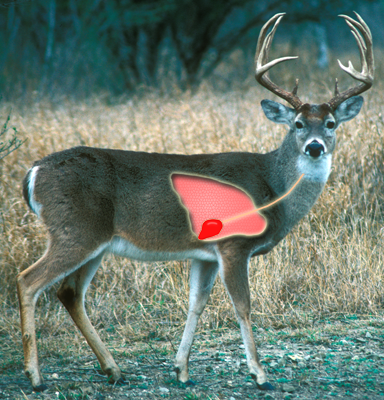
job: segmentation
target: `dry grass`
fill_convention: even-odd
[[[80,144],[125,149],[192,154],[205,152],[240,151],[266,152],[278,147],[287,129],[266,120],[259,105],[263,97],[273,98],[249,80],[249,87],[222,94],[216,92],[206,85],[195,95],[181,94],[171,99],[151,93],[109,105],[101,98],[94,98],[82,103],[66,99],[30,101],[24,103],[0,104],[0,117],[3,122],[12,106],[11,124],[17,128],[21,139],[29,139],[22,147],[2,161],[0,183],[0,255],[2,274],[0,285],[0,334],[12,338],[20,350],[16,358],[21,361],[21,350],[15,281],[18,270],[26,268],[41,256],[45,248],[45,229],[27,208],[21,196],[21,180],[33,161],[50,153]],[[312,211],[277,248],[267,255],[252,260],[250,270],[253,320],[257,326],[291,327],[312,325],[323,318],[350,314],[380,316],[384,301],[383,243],[384,199],[384,133],[382,84],[378,78],[375,88],[365,95],[364,109],[358,117],[340,128],[332,173],[324,192]],[[188,308],[188,263],[140,263],[111,256],[106,258],[88,292],[87,303],[90,318],[105,338],[111,333],[121,336],[122,345],[146,337],[168,337],[178,342]],[[55,297],[55,287],[42,295],[37,308],[37,328],[43,338],[71,334],[71,352],[82,349],[82,339],[74,339],[72,323]],[[208,308],[202,318],[200,329],[232,327],[236,322],[232,307],[221,282],[216,282]],[[308,98],[317,101],[329,98],[329,79],[318,74],[302,84]],[[57,339],[39,343],[42,353],[55,351],[66,344]],[[283,69],[290,83],[291,73]]]

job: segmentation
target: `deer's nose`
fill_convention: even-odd
[[[305,147],[305,153],[311,156],[312,157],[317,158],[324,154],[325,150],[323,145],[316,140],[314,140]]]

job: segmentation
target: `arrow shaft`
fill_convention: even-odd
[[[247,216],[251,214],[267,208],[270,207],[280,201],[291,193],[301,180],[303,178],[304,174],[302,174],[297,181],[291,188],[288,192],[279,198],[268,204],[257,209],[246,212],[227,219],[222,221],[223,224],[234,220],[240,218]]]

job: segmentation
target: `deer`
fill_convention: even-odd
[[[298,79],[292,92],[286,91],[271,81],[268,71],[275,65],[298,57],[288,56],[269,61],[269,53],[276,30],[285,13],[278,13],[265,23],[260,32],[255,53],[256,79],[259,84],[285,101],[292,107],[270,100],[262,100],[261,105],[266,117],[275,123],[288,125],[288,131],[280,146],[276,150],[263,154],[244,152],[228,152],[212,154],[169,154],[128,151],[80,146],[53,153],[35,162],[23,180],[23,195],[29,207],[47,226],[48,242],[46,251],[40,259],[17,275],[16,281],[20,312],[22,341],[24,354],[24,371],[36,393],[47,389],[39,369],[34,317],[37,298],[46,288],[62,280],[57,295],[95,354],[109,383],[124,384],[124,379],[120,369],[88,318],[84,307],[86,291],[106,252],[140,261],[190,260],[190,279],[189,308],[184,330],[173,367],[179,381],[189,386],[195,383],[189,378],[188,363],[194,336],[200,316],[206,305],[218,273],[232,302],[240,327],[249,372],[259,390],[274,390],[273,385],[268,380],[259,360],[252,331],[250,293],[248,271],[250,258],[269,253],[310,210],[323,191],[331,170],[332,156],[336,142],[336,130],[341,124],[354,118],[362,107],[363,97],[358,95],[371,88],[374,77],[374,62],[371,32],[361,16],[356,13],[357,20],[341,14],[355,38],[360,52],[362,71],[357,71],[349,61],[348,68],[338,61],[341,68],[359,83],[340,93],[336,79],[334,96],[325,104],[303,103],[298,96]],[[201,241],[190,228],[186,211],[179,202],[171,184],[171,175],[177,173],[204,176],[234,185],[245,190],[252,198],[255,204],[265,204],[281,197],[303,173],[303,178],[293,192],[262,212],[268,223],[264,232],[256,236],[235,235],[218,240]]]

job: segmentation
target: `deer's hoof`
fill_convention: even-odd
[[[44,384],[40,384],[40,385],[33,387],[33,391],[36,392],[42,392],[48,389],[48,386]]]
[[[274,386],[272,386],[269,382],[265,382],[262,384],[261,385],[256,382],[258,389],[265,391],[268,391],[275,390]]]
[[[125,379],[121,377],[116,380],[111,377],[108,379],[108,383],[111,384],[119,386],[122,386],[126,384]]]

